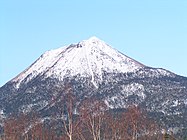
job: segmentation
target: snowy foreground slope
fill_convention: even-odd
[[[36,111],[43,115],[43,117],[49,117],[56,112],[57,105],[60,101],[62,94],[66,93],[65,86],[67,84],[71,86],[74,93],[80,102],[87,98],[95,97],[99,100],[103,100],[108,107],[112,109],[125,108],[133,104],[139,105],[147,110],[151,116],[165,123],[168,127],[187,126],[187,78],[175,74],[169,71],[159,68],[159,69],[146,66],[131,58],[119,52],[104,42],[95,37],[80,42],[76,44],[72,44],[68,46],[46,52],[29,67],[13,79],[0,88],[0,106],[1,118],[10,116],[10,114],[19,112],[28,113],[32,111]]]

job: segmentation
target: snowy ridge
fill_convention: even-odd
[[[45,72],[46,71],[51,67],[53,66],[56,61],[57,60],[58,60],[60,56],[58,55],[65,49],[63,48],[59,48],[59,49],[48,51],[44,53],[44,54],[40,56],[40,58],[36,61],[31,66],[21,73],[11,81],[14,83],[16,83],[16,87],[18,88],[22,81],[25,80],[26,83],[33,78],[34,78],[41,73]]]
[[[27,69],[12,80],[16,85],[18,89],[22,81],[26,83],[32,79],[39,75],[45,75],[46,77],[50,77],[57,78],[62,81],[65,76],[74,76],[79,74],[84,77],[91,77],[93,85],[97,88],[98,83],[102,82],[102,75],[103,71],[118,73],[119,72],[121,73],[132,72],[140,68],[145,67],[142,64],[122,54],[116,50],[112,48],[104,42],[95,37],[91,37],[90,39],[82,41],[77,44],[64,47],[54,50],[48,51],[45,53],[34,63]]]

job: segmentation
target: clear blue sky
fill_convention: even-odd
[[[187,0],[1,0],[0,3],[0,86],[1,86],[21,72],[37,59],[41,54],[48,50],[57,48],[71,43],[75,43],[88,38],[92,36],[96,36],[125,54],[149,66],[156,67],[161,67],[181,75],[187,76]]]

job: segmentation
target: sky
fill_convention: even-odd
[[[177,74],[187,77],[187,0],[29,0],[0,0],[0,87],[16,76],[30,65],[43,53],[48,50],[54,49],[84,40],[89,38],[95,36],[106,42],[108,44],[130,57],[148,66],[167,69]]]

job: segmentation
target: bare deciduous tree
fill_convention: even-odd
[[[101,140],[102,130],[102,124],[105,119],[105,114],[104,114],[107,108],[106,104],[104,102],[94,99],[88,99],[84,101],[83,101],[81,105],[79,110],[80,112],[80,117],[83,123],[85,128],[89,131],[91,135],[94,140]]]
[[[75,136],[77,132],[76,131],[77,128],[80,123],[79,119],[75,119],[74,116],[75,111],[76,109],[76,105],[77,101],[75,95],[74,97],[73,91],[71,87],[72,86],[66,86],[66,90],[62,96],[62,101],[61,106],[62,108],[61,113],[64,130],[63,130],[66,136],[70,140],[72,140]]]
[[[128,108],[126,113],[125,114],[125,118],[126,124],[127,126],[125,132],[126,130],[127,134],[126,137],[130,140],[137,140],[142,138],[146,140],[150,139],[154,134],[158,132],[158,127],[155,122],[148,118],[146,112],[140,109],[140,107],[136,106],[132,106]]]
[[[15,115],[13,118],[13,116],[6,120],[4,124],[4,135],[6,140],[10,140],[9,139],[11,140],[13,139],[15,140],[19,140],[24,137],[24,133],[26,128],[28,124],[28,120],[26,115],[24,114],[20,114],[19,117],[15,117]]]
[[[105,139],[110,140],[122,140],[120,139],[125,138],[126,134],[127,133],[123,130],[126,130],[126,125],[124,119],[125,121],[124,117],[124,113],[118,112],[107,112],[106,115],[105,125],[105,129],[104,136],[105,134]]]

